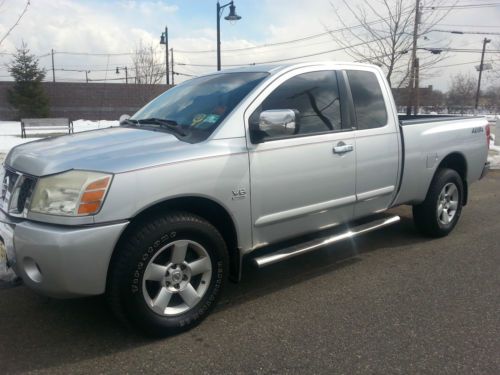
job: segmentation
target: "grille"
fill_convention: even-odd
[[[34,177],[22,174],[18,172],[8,169],[4,169],[3,173],[1,191],[1,207],[3,211],[15,216],[22,216],[29,205],[32,193],[36,183],[36,179]]]

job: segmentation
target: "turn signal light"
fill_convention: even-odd
[[[100,179],[93,182],[88,185],[85,190],[81,197],[78,212],[79,215],[87,215],[96,213],[100,209],[110,182],[110,177],[106,177],[101,179]]]

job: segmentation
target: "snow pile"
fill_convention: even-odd
[[[21,126],[20,122],[14,121],[0,121],[0,153],[7,153],[11,148],[20,144],[36,140],[40,138],[21,138]],[[110,127],[119,125],[118,121],[112,121],[102,120],[98,121],[78,120],[73,122],[74,130],[75,133],[84,131]],[[34,129],[27,132],[28,137],[32,134],[52,134],[58,132],[53,130],[38,130]]]
[[[494,139],[495,137],[493,135],[493,140],[490,141],[490,147],[488,156],[488,160],[490,163],[490,168],[493,169],[500,169],[500,146],[494,144]]]

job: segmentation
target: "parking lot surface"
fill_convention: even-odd
[[[80,373],[160,373],[164,374],[225,373],[399,373],[500,374],[500,171],[495,171],[471,188],[469,202],[456,229],[449,237],[435,240],[421,237],[413,226],[410,209],[405,207],[392,210],[402,216],[401,223],[365,236],[354,242],[346,242],[260,270],[249,267],[241,284],[228,284],[217,309],[198,327],[184,334],[161,340],[150,340],[128,331],[115,321],[102,298],[71,300],[53,300],[37,295],[23,286],[0,289],[0,373],[29,372],[57,374]]]

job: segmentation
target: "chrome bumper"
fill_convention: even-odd
[[[128,222],[121,222],[108,225],[75,227],[51,225],[23,220],[17,220],[7,215],[0,210],[0,237],[4,241],[7,251],[8,263],[27,286],[46,295],[59,298],[66,298],[82,296],[98,295],[105,292],[107,272],[112,253],[117,242]]]

